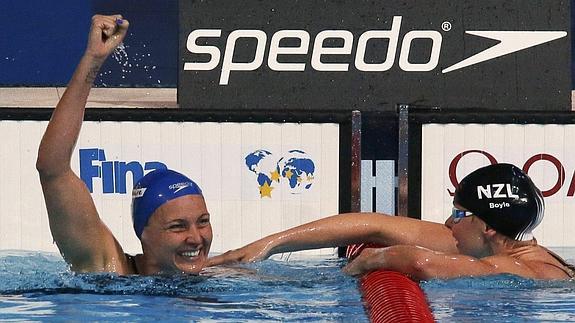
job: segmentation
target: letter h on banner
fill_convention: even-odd
[[[396,214],[395,213],[395,161],[391,160],[379,160],[375,161],[375,176],[372,175],[373,161],[369,160],[361,160],[361,212],[379,212],[392,215]],[[375,188],[375,194],[372,193]],[[375,196],[375,204],[373,199]]]

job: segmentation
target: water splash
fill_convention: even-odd
[[[161,80],[156,78],[156,65],[152,64],[153,59],[152,55],[148,51],[147,44],[143,43],[128,45],[122,42],[110,56],[106,71],[100,72],[96,81],[96,86],[107,87],[108,84],[120,82],[120,86],[145,85],[141,84],[144,79],[151,80],[156,79],[157,86],[160,86]],[[139,82],[140,84],[129,84]]]
[[[129,47],[124,44],[125,43],[120,43],[116,48],[112,54],[112,58],[122,66],[125,67],[129,64],[129,58],[128,54],[126,50]]]

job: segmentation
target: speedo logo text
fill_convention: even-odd
[[[311,46],[311,58],[309,58],[311,39],[309,31],[292,29],[275,31],[268,46],[268,35],[265,31],[254,29],[241,29],[231,31],[227,38],[222,60],[222,51],[218,47],[205,44],[208,39],[222,37],[222,29],[196,29],[190,32],[187,38],[186,48],[192,54],[210,58],[206,61],[183,62],[183,71],[211,71],[221,65],[219,85],[229,85],[231,72],[252,71],[262,67],[267,49],[267,66],[270,70],[280,72],[303,72],[310,66],[313,70],[321,72],[347,72],[350,68],[350,62],[336,62],[324,59],[331,55],[354,55],[353,65],[360,72],[384,72],[389,70],[395,65],[396,55],[399,49],[398,67],[404,72],[427,72],[435,70],[439,63],[443,40],[441,32],[434,30],[410,30],[400,40],[400,33],[403,16],[394,16],[389,30],[366,30],[355,40],[356,35],[347,30],[324,30],[317,33]],[[466,31],[466,34],[499,41],[494,45],[441,70],[444,74],[561,38],[568,34],[564,31]],[[373,39],[387,39],[387,50],[384,61],[375,63],[366,62],[368,42]],[[243,62],[233,61],[237,42],[242,38],[256,40],[256,46],[251,61]],[[423,39],[431,42],[427,62],[410,62],[409,57],[413,41]],[[306,61],[288,62],[286,55],[306,55]],[[337,39],[341,45],[337,47],[324,47],[325,39]],[[299,46],[287,46],[279,44],[285,39],[297,39]]]

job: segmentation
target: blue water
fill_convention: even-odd
[[[508,275],[496,276],[498,277],[461,279],[446,281],[433,281],[422,284],[435,318],[441,322],[467,322],[471,321],[490,322],[575,322],[575,281],[565,281],[545,282],[523,279]]]
[[[441,322],[575,322],[575,280],[563,281],[540,281],[525,279],[510,275],[500,275],[492,277],[471,278],[448,280],[435,280],[421,283],[421,286],[426,294],[435,318]],[[562,256],[570,263],[575,263],[575,248],[552,248],[556,252]]]
[[[220,322],[237,322],[258,320],[273,321],[310,321],[367,322],[355,279],[343,275],[339,268],[345,263],[338,259],[327,260],[323,259],[300,261],[280,262],[269,260],[232,270],[215,270],[210,273],[211,277],[199,276],[144,277],[140,276],[124,277],[108,274],[72,274],[59,255],[43,253],[0,251],[0,321],[47,320],[150,321],[154,320],[171,321],[183,321],[212,320]]]
[[[242,322],[258,320],[265,321],[308,321],[367,322],[355,279],[343,275],[340,270],[345,261],[334,259],[312,259],[286,262],[269,260],[232,269],[219,269],[211,271],[208,276],[124,277],[108,274],[72,274],[58,255],[48,253],[0,251],[0,321],[49,320],[66,321],[91,320],[104,321],[197,321]],[[491,277],[428,281],[422,284],[435,317],[440,322],[575,322],[575,281],[562,281],[546,282],[523,279],[509,275]]]

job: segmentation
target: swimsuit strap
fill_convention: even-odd
[[[132,270],[133,270],[134,274],[139,274],[139,272],[136,263],[136,257],[128,254],[125,254],[127,261],[128,264]]]
[[[569,263],[568,263],[561,257],[552,251],[544,247],[540,246],[542,248],[550,255],[555,259],[562,265],[560,266],[556,266],[558,265],[551,263],[547,263],[554,266],[564,271],[570,278],[574,278],[575,276],[575,266]]]

